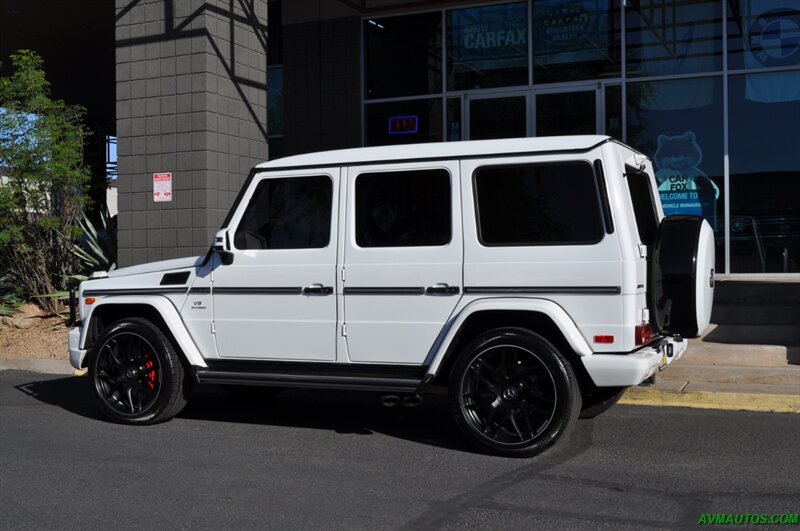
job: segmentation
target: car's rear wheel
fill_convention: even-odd
[[[450,398],[454,418],[467,437],[484,452],[506,456],[524,457],[536,455],[552,445],[569,431],[577,419],[581,406],[581,397],[576,378],[568,361],[551,343],[538,334],[519,328],[500,328],[483,334],[470,343],[460,355],[450,376]]]
[[[92,392],[103,414],[114,421],[129,424],[153,424],[171,419],[186,406],[189,387],[181,361],[169,338],[153,323],[143,318],[127,318],[114,323],[107,329],[91,351],[88,366]]]

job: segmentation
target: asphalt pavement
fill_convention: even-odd
[[[214,386],[199,390],[187,409],[173,421],[152,427],[126,427],[103,421],[89,395],[87,378],[0,370],[0,529],[120,528],[267,529],[684,529],[697,523],[702,513],[800,513],[800,415],[618,405],[594,420],[580,421],[568,442],[533,459],[506,459],[476,454],[464,442],[450,418],[444,396],[431,396],[421,408],[388,410],[380,406],[376,395],[351,392],[291,391],[255,404],[232,398]]]

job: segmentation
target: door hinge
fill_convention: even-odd
[[[216,333],[215,328],[215,323],[213,320],[211,323],[211,333],[214,334]]]
[[[650,313],[648,308],[643,308],[642,311],[642,322],[645,323],[649,323],[650,321]]]
[[[647,258],[647,246],[643,244],[639,244],[638,246],[639,252],[641,258]]]
[[[342,323],[342,336],[345,337],[347,336],[346,328],[346,324],[344,323]]]
[[[341,271],[341,280],[343,283],[346,279],[346,277],[345,268],[342,268]]]

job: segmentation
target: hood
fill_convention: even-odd
[[[114,270],[108,273],[109,278],[119,277],[179,269],[188,269],[203,264],[204,256],[196,256],[162,261],[138,265]]]

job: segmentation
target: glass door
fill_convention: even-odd
[[[476,97],[470,97],[466,100],[467,120],[467,138],[473,140],[520,137],[529,136],[527,104],[528,96],[524,93],[514,93],[507,95],[491,95]]]
[[[593,134],[599,133],[601,129],[598,118],[600,114],[599,109],[602,100],[597,97],[598,89],[593,88],[588,90],[557,92],[534,92],[535,104],[534,130],[533,135],[538,137],[547,136]]]

